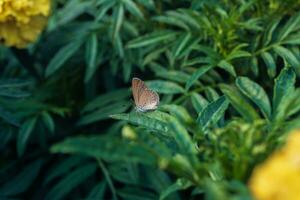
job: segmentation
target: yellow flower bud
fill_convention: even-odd
[[[255,168],[251,178],[250,177],[249,185],[250,189],[254,196],[258,200],[280,200],[284,199],[293,200],[300,200],[300,131],[293,131],[289,136],[286,144],[278,151],[272,154],[264,163],[259,166]]]

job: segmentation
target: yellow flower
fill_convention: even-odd
[[[20,48],[24,48],[30,43],[34,42],[37,38],[43,29],[47,22],[47,18],[50,12],[50,0],[0,0],[0,42],[5,44],[7,46],[14,46]]]
[[[254,171],[250,180],[249,185],[250,189],[254,196],[258,200],[280,200],[284,199],[289,200],[300,200],[300,131],[295,131],[290,134],[287,142],[283,148],[272,155],[261,165],[257,167]]]

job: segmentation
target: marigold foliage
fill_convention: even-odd
[[[271,155],[269,159],[255,169],[252,176],[250,180],[250,187],[255,197],[259,200],[275,200],[284,199],[295,200],[300,199],[300,186],[299,182],[300,176],[300,130],[291,133],[285,146],[280,150]]]
[[[0,0],[0,38],[1,42],[8,46],[14,46],[18,48],[24,48],[29,44],[35,41],[45,26],[47,22],[47,18],[50,12],[50,0],[17,0],[19,1],[11,0]]]

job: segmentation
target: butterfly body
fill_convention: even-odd
[[[145,83],[141,79],[137,78],[133,78],[132,81],[132,91],[135,104],[135,107],[136,111],[141,112],[145,112],[157,109],[159,102],[159,98],[158,94],[147,87]]]

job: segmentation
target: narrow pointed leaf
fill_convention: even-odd
[[[261,55],[268,69],[268,72],[269,76],[274,77],[276,73],[276,64],[274,59],[271,54],[267,52],[263,52]]]
[[[98,50],[98,42],[97,35],[98,34],[94,33],[88,38],[88,40],[86,44],[86,52],[85,57],[87,65],[86,71],[85,74],[85,78],[84,80],[86,84],[91,78],[95,72],[97,67],[96,65],[96,61]]]
[[[204,108],[208,105],[208,101],[202,96],[196,93],[192,93],[191,98],[192,104],[197,113],[200,113],[203,109]]]
[[[113,103],[101,108],[86,114],[82,115],[79,120],[77,124],[78,125],[85,125],[93,123],[101,120],[108,119],[110,115],[111,115],[124,112],[130,107],[131,103],[127,101],[122,101],[114,103]]]
[[[188,90],[202,75],[209,71],[212,67],[213,66],[208,65],[207,66],[203,66],[199,68],[196,72],[193,73],[186,84],[185,89]]]
[[[30,119],[29,119],[23,123],[19,131],[17,139],[17,151],[19,156],[23,155],[24,152],[28,142],[28,140],[35,126],[37,119],[38,118],[34,117]]]
[[[256,104],[258,106],[265,117],[266,119],[270,119],[271,113],[271,107],[269,99],[266,93],[262,87],[248,78],[246,77],[238,77],[236,80],[236,84],[240,91]]]
[[[222,60],[222,61],[218,63],[218,65],[221,69],[222,68],[228,72],[233,76],[235,77],[236,75],[236,73],[233,65],[225,60]]]
[[[46,72],[46,77],[47,77],[51,75],[55,72],[60,69],[67,60],[71,58],[71,56],[75,54],[81,46],[82,42],[80,41],[75,41],[65,46],[59,50],[51,60],[47,67]]]
[[[300,62],[297,58],[293,53],[293,52],[286,48],[282,46],[275,46],[274,49],[274,51],[278,54],[284,59],[293,67],[294,67],[294,68],[299,70],[300,68]]]
[[[184,190],[192,186],[192,183],[186,180],[182,179],[178,179],[175,183],[166,188],[160,195],[160,196],[159,200],[163,200],[167,199],[168,196],[177,191]]]
[[[119,4],[116,10],[115,9],[114,21],[113,34],[113,38],[116,38],[117,34],[118,35],[122,25],[124,16],[124,8],[122,3],[119,3]]]
[[[275,84],[273,94],[273,103],[274,115],[278,114],[277,113],[277,111],[282,103],[285,99],[289,98],[289,97],[293,91],[294,93],[296,79],[296,75],[292,68],[284,68],[279,75],[275,80]]]
[[[42,113],[42,119],[45,125],[49,131],[50,133],[54,133],[55,128],[55,124],[53,119],[49,113],[45,111],[43,112]]]
[[[143,14],[136,4],[135,3],[134,1],[130,0],[122,0],[122,1],[125,5],[125,6],[131,14],[137,17],[142,19],[144,18]]]
[[[228,106],[228,102],[225,96],[221,96],[220,98],[210,103],[201,111],[197,120],[197,121],[201,126],[205,130],[208,125],[216,123],[218,120],[222,118]]]
[[[259,116],[255,110],[252,106],[242,95],[237,89],[231,86],[224,84],[221,85],[221,90],[225,95],[230,102],[231,104],[247,121],[252,122],[257,119],[259,119]]]
[[[37,177],[44,162],[43,160],[37,160],[23,167],[20,172],[19,171],[15,177],[11,177],[5,184],[0,187],[0,194],[6,196],[15,196],[24,192],[29,188]]]
[[[148,87],[157,92],[163,94],[173,94],[184,93],[184,89],[180,86],[177,84],[173,82],[167,81],[158,80],[154,80],[152,81],[146,81],[146,83],[148,86]]]
[[[71,172],[65,177],[58,182],[49,192],[45,197],[45,200],[57,200],[64,199],[69,192],[80,184],[84,182],[87,178],[94,174],[97,168],[95,163],[92,164],[88,164],[84,166],[78,168]]]
[[[155,32],[142,36],[131,41],[127,44],[127,48],[138,48],[161,42],[165,42],[166,41],[171,40],[175,37],[176,33],[177,32],[169,31],[161,31],[159,32]]]

